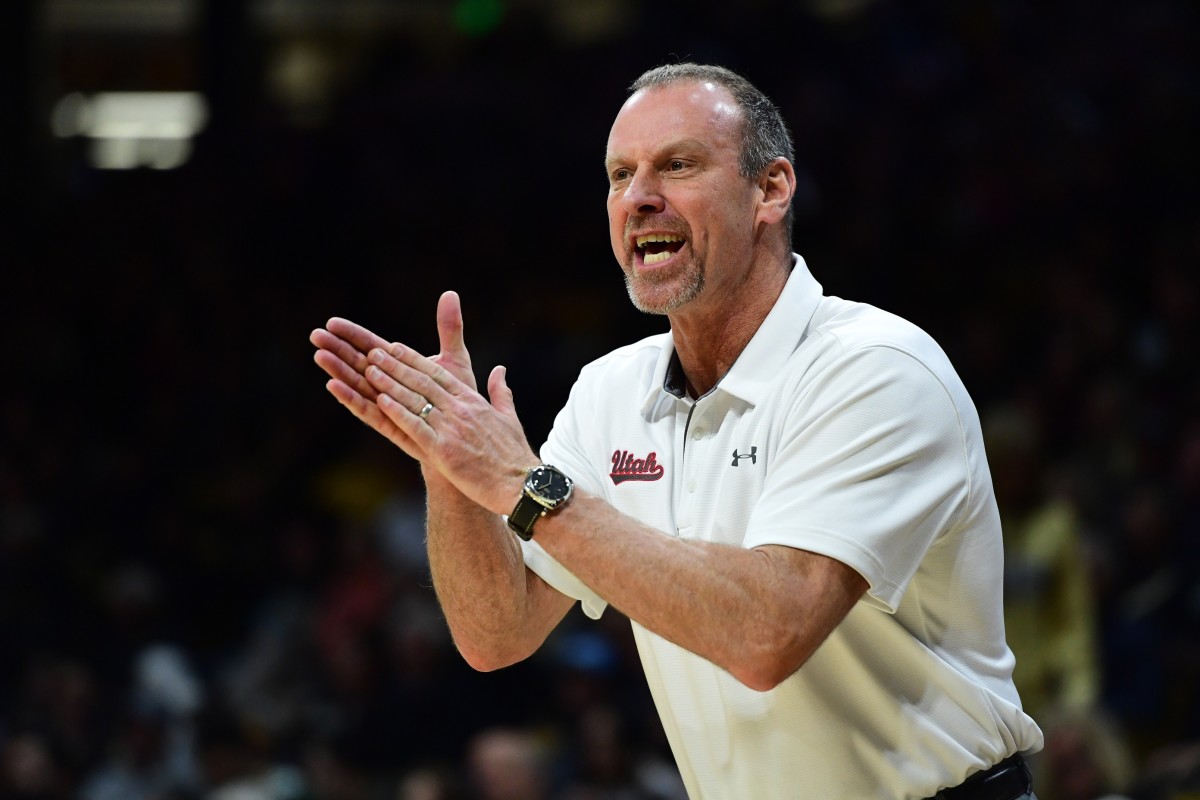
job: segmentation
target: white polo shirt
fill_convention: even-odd
[[[646,677],[692,800],[845,800],[925,798],[1018,751],[1040,750],[1042,733],[1022,709],[1011,676],[1014,661],[1003,631],[1001,531],[976,410],[940,346],[918,327],[869,305],[826,297],[798,255],[796,265],[778,301],[727,375],[705,396],[692,402],[681,389],[670,334],[654,336],[612,352],[584,368],[539,455],[613,506],[668,535],[745,547],[778,544],[820,553],[850,565],[869,582],[869,591],[799,671],[770,692],[750,690],[720,668],[633,623]],[[527,565],[597,619],[607,604],[533,541],[523,546]]]

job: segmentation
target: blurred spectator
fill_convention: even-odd
[[[81,800],[162,800],[188,797],[198,787],[197,772],[189,742],[181,739],[178,731],[161,711],[131,709],[120,725],[111,753],[98,768],[84,779],[79,794]]]
[[[672,763],[655,757],[653,751],[636,750],[630,746],[638,741],[629,734],[619,714],[611,708],[596,705],[579,718],[570,751],[572,765],[565,773],[573,777],[555,800],[687,800],[686,791]]]
[[[277,541],[276,571],[272,587],[251,614],[246,638],[225,663],[217,679],[220,699],[242,722],[275,742],[291,742],[303,731],[317,726],[322,713],[319,692],[320,676],[313,620],[322,578],[322,556],[318,533],[307,525],[290,524],[281,531]]]
[[[1178,690],[1195,689],[1195,676],[1178,676],[1188,683],[1176,684],[1169,669],[1175,644],[1196,634],[1177,624],[1186,617],[1186,595],[1195,582],[1195,575],[1186,573],[1169,513],[1168,500],[1160,486],[1131,487],[1117,506],[1116,537],[1103,565],[1101,585],[1106,672],[1104,705],[1120,718],[1129,731],[1135,746],[1143,753],[1165,743],[1162,721],[1171,718],[1171,705]]]
[[[422,767],[413,770],[402,777],[398,785],[394,800],[460,800],[463,796],[457,788],[458,783],[443,770],[427,767]]]
[[[46,742],[39,736],[27,733],[9,737],[0,748],[0,797],[15,800],[63,800],[71,796],[69,781],[57,763]]]
[[[1100,675],[1096,639],[1097,615],[1092,583],[1092,570],[1077,514],[1068,496],[1051,486],[1036,421],[1016,406],[994,408],[984,419],[986,446],[1004,530],[1006,636],[1017,659],[1013,677],[1026,710],[1036,719],[1055,709],[1087,710],[1098,699]]]
[[[81,793],[83,800],[160,800],[164,798],[187,797],[201,786],[200,766],[197,762],[194,719],[204,700],[203,689],[181,652],[173,646],[158,644],[142,650],[135,660],[131,692],[125,709],[115,750],[85,781]]]
[[[15,681],[20,699],[9,718],[9,724],[0,729],[0,744],[4,741],[4,728],[12,727],[15,742],[27,736],[20,763],[30,763],[27,758],[40,752],[50,759],[49,764],[64,787],[77,786],[80,779],[104,754],[106,737],[109,731],[111,708],[98,693],[98,679],[93,669],[78,659],[41,654],[31,654],[21,681]]]
[[[1046,743],[1044,751],[1036,756],[1033,763],[1036,790],[1039,800],[1129,800],[1124,794],[1129,788],[1134,777],[1134,760],[1118,725],[1107,714],[1094,710],[1072,710],[1045,716],[1041,721]]]
[[[196,750],[198,761],[202,768],[203,800],[308,800],[311,796],[306,778],[297,767],[274,762],[265,742],[259,740],[236,718],[217,706],[211,706],[199,721]]]
[[[550,775],[546,749],[531,732],[518,729],[492,728],[481,731],[471,739],[467,753],[466,762],[472,800],[550,800]]]
[[[1148,758],[1132,792],[1136,800],[1189,800],[1200,795],[1200,740],[1166,745]]]

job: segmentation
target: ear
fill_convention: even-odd
[[[769,225],[781,222],[786,216],[795,192],[796,180],[793,166],[786,158],[780,157],[769,164],[760,175],[758,182],[760,198],[756,221]]]

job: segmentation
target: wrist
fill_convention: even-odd
[[[420,462],[420,469],[422,477],[427,487],[436,487],[453,486],[452,482],[436,469],[429,466],[424,462]]]
[[[528,541],[532,538],[536,523],[543,517],[558,510],[570,500],[574,486],[573,481],[560,470],[548,464],[541,464],[528,469],[523,482],[521,491],[508,517],[507,522],[510,529],[520,538]]]

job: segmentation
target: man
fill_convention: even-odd
[[[457,295],[443,294],[437,314],[441,353],[430,359],[339,318],[312,335],[330,392],[360,418],[422,464],[429,505],[428,549],[435,587],[459,651],[478,670],[496,669],[531,655],[577,599],[593,619],[610,603],[631,618],[647,678],[689,793],[694,798],[1032,798],[1020,753],[1040,748],[1041,733],[1022,709],[1011,679],[1013,659],[1004,641],[1001,605],[1001,535],[975,409],[941,349],[917,327],[871,307],[825,296],[790,242],[790,209],[795,183],[789,137],[775,107],[741,77],[721,68],[682,64],[655,69],[639,78],[611,128],[607,150],[611,242],[636,307],[668,316],[671,332],[622,348],[585,367],[538,458],[525,440],[501,366],[490,372],[487,400],[475,390]]]

